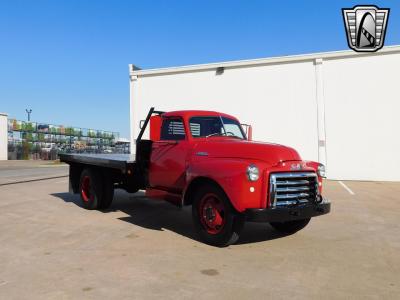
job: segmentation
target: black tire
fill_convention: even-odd
[[[86,209],[94,210],[98,208],[100,203],[102,192],[102,179],[100,175],[90,169],[84,169],[80,177],[79,187],[79,191],[81,198],[82,206]]]
[[[97,209],[104,209],[108,208],[111,204],[113,199],[114,193],[114,189],[113,182],[106,177],[103,177],[101,173],[95,170],[87,168],[81,174],[79,188],[82,204],[83,207],[90,210]]]
[[[271,222],[270,225],[275,229],[283,233],[290,234],[294,233],[302,229],[307,226],[310,221],[310,217],[306,219],[298,220],[283,222]]]
[[[238,240],[244,224],[245,220],[244,216],[236,211],[232,206],[229,199],[221,188],[215,185],[207,184],[197,188],[193,195],[192,215],[195,228],[202,241],[210,245],[220,247],[224,247],[234,243]],[[207,202],[216,202],[220,213],[218,213],[218,220],[223,219],[218,223],[222,223],[222,225],[215,225],[219,222],[214,222],[212,227],[208,226],[208,222],[212,222],[217,219],[216,215],[212,216],[213,210],[208,206],[204,205],[205,198]],[[214,200],[209,200],[208,197]]]

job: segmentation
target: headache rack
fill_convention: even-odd
[[[316,173],[310,172],[289,172],[285,173],[275,173],[270,175],[269,199],[271,207],[275,207],[311,203],[319,202],[318,178]]]

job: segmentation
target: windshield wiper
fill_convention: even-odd
[[[213,133],[206,136],[206,138],[208,138],[214,136],[223,136],[239,139],[244,139],[235,135],[229,135],[226,133]]]
[[[207,135],[206,138],[213,136],[227,136],[226,133],[214,133]]]

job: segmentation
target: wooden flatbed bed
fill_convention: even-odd
[[[108,168],[120,170],[124,175],[128,169],[133,169],[136,163],[135,154],[59,154],[60,161],[70,164],[78,164]]]

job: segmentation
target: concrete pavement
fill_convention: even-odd
[[[46,178],[68,176],[68,165],[64,164],[55,163],[50,161],[30,160],[31,161],[0,161],[0,185],[8,184],[26,181],[46,179]]]
[[[190,208],[182,210],[163,202],[146,199],[141,192],[132,195],[118,191],[111,208],[105,212],[84,210],[79,203],[79,197],[68,194],[67,177],[48,180],[0,186],[0,299],[217,299],[397,299],[400,292],[400,183],[344,182],[352,194],[336,181],[326,181],[325,194],[333,203],[331,214],[313,219],[304,230],[289,236],[280,235],[267,224],[247,224],[238,244],[220,249],[200,243],[193,231]]]

